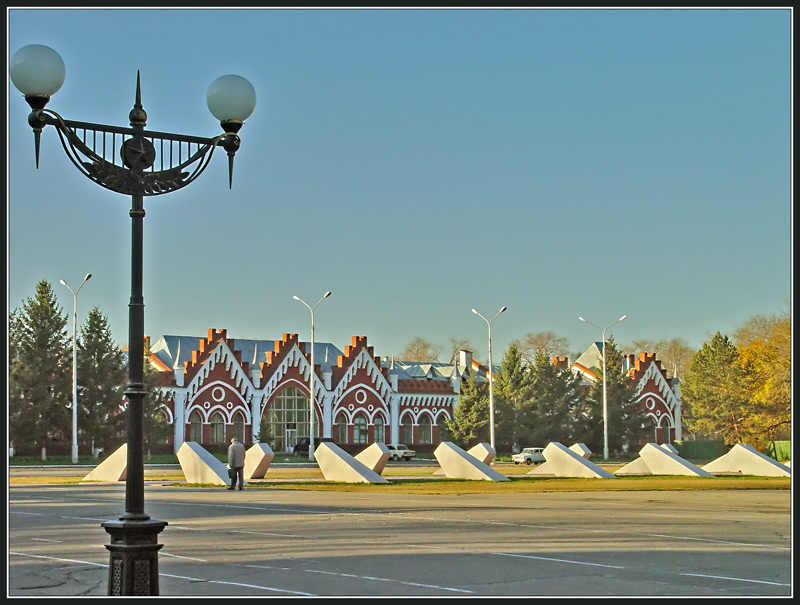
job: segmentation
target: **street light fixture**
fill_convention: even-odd
[[[606,341],[605,334],[608,329],[626,319],[627,315],[624,315],[616,321],[604,329],[589,321],[580,316],[579,320],[589,324],[601,330],[602,334],[602,354],[603,376],[603,421],[604,443],[604,460],[608,460],[609,456],[608,441],[608,425],[607,402],[606,367]]]
[[[309,404],[309,411],[310,415],[309,422],[309,461],[313,462],[315,460],[314,455],[314,419],[315,415],[314,402],[314,379],[315,373],[314,366],[314,346],[315,342],[314,313],[315,309],[321,302],[333,293],[328,290],[322,297],[313,307],[311,306],[298,296],[294,295],[293,298],[303,304],[310,310],[311,316],[310,366]]]
[[[489,377],[490,420],[490,444],[493,450],[495,449],[495,428],[494,415],[493,392],[492,347],[491,325],[493,321],[502,313],[508,309],[504,305],[495,315],[491,320],[488,320],[474,308],[470,310],[483,319],[487,323],[488,329],[488,345],[489,365],[488,369]]]
[[[130,212],[132,227],[131,296],[129,306],[129,346],[127,400],[127,455],[125,513],[116,521],[107,521],[101,524],[111,537],[108,593],[112,595],[159,595],[157,536],[168,523],[151,519],[144,510],[143,418],[144,386],[144,301],[142,293],[144,197],[166,194],[182,188],[193,182],[208,166],[214,150],[219,146],[227,152],[229,160],[229,187],[232,187],[233,158],[241,143],[237,132],[255,108],[256,96],[252,84],[239,76],[227,75],[215,80],[208,89],[207,105],[220,122],[224,134],[209,138],[149,131],[145,130],[147,115],[141,104],[140,78],[137,72],[134,108],[129,113],[130,127],[119,127],[64,119],[55,112],[45,108],[51,97],[63,84],[65,76],[64,62],[56,51],[46,46],[35,44],[20,48],[10,59],[9,76],[31,107],[28,122],[33,129],[37,169],[41,132],[47,126],[54,127],[70,160],[82,174],[101,186],[114,192],[131,196],[132,206]]]
[[[72,349],[73,383],[72,426],[72,463],[77,465],[78,459],[77,422],[77,356],[76,341],[77,319],[77,297],[78,293],[83,286],[93,275],[87,274],[79,287],[74,292],[65,280],[61,279],[60,283],[69,289],[73,296],[73,344]]]

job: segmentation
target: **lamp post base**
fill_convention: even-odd
[[[163,546],[157,543],[157,535],[166,527],[168,522],[146,519],[135,520],[107,521],[101,524],[111,537],[111,543],[105,546],[110,552],[108,596],[159,596],[158,550]]]

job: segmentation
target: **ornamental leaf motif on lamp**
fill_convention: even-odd
[[[108,162],[95,161],[83,163],[89,177],[107,188],[122,194],[131,194],[136,191],[140,191],[145,195],[152,195],[171,192],[184,186],[190,173],[182,171],[179,167],[162,171],[145,173],[135,172]]]

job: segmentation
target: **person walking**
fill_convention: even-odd
[[[242,490],[244,481],[243,474],[243,469],[245,461],[245,446],[234,436],[231,440],[231,444],[228,449],[228,465],[230,472],[231,484],[228,490],[234,490],[237,478],[238,476],[238,482],[239,490]]]

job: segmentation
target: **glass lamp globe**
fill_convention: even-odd
[[[61,57],[56,51],[49,47],[37,44],[31,44],[21,48],[12,56],[9,67],[9,75],[15,87],[27,97],[41,97],[48,98],[60,89],[65,79],[65,65]]]
[[[255,90],[249,81],[241,76],[229,74],[220,77],[213,81],[207,91],[207,104],[210,111],[224,126],[232,122],[241,123],[251,115],[254,110],[256,102],[256,94]]]

